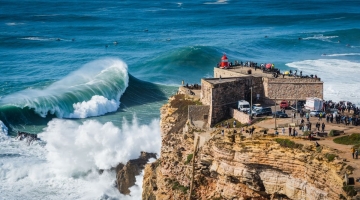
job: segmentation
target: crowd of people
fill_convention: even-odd
[[[234,67],[239,66],[244,67],[248,67],[252,68],[256,71],[258,69],[263,71],[264,72],[272,73],[272,74],[274,78],[278,78],[281,74],[283,78],[285,77],[285,75],[297,78],[318,78],[317,75],[312,75],[314,74],[308,75],[303,75],[303,74],[301,70],[298,74],[297,70],[291,71],[293,70],[289,70],[289,73],[285,74],[284,71],[282,74],[280,71],[280,69],[276,68],[274,64],[268,63],[261,63],[259,66],[257,62],[247,61],[243,62],[241,61],[235,60],[233,64],[233,62],[229,62],[229,67]],[[218,62],[217,67],[220,67],[220,63],[219,64]],[[267,66],[270,65],[270,67]]]
[[[244,62],[235,60],[234,65],[231,61],[229,64],[230,67],[235,66],[248,67],[252,68],[256,71],[258,69],[263,71],[264,72],[270,72],[275,73],[279,75],[280,74],[280,70],[276,68],[274,64],[273,65],[272,63],[270,68],[266,68],[267,63],[261,63],[259,66],[257,62],[248,61]],[[219,63],[218,66],[220,66]]]
[[[328,113],[324,116],[325,118],[327,123],[331,123],[344,124],[347,126],[352,125],[356,126],[360,125],[360,121],[359,117],[360,111],[358,107],[350,102],[346,101],[341,101],[336,103],[331,101],[325,101],[323,105],[323,111],[327,112]]]

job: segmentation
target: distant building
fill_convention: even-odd
[[[293,102],[296,100],[304,100],[308,97],[315,97],[323,99],[323,82],[318,78],[313,78],[307,77],[297,78],[290,76],[280,76],[275,78],[272,73],[265,72],[259,69],[255,70],[249,67],[232,67],[228,69],[214,68],[214,78],[206,78],[201,80],[201,88],[200,99],[203,104],[210,106],[208,118],[208,124],[211,126],[225,118],[229,117],[232,113],[237,104],[237,101],[245,99],[244,100],[250,101],[252,92],[252,97],[253,103],[260,103],[272,104],[276,101],[286,100]]]

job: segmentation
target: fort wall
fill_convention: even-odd
[[[229,110],[230,107],[236,108],[238,100],[244,99],[245,95],[245,80],[241,79],[226,78],[222,79],[215,78],[213,79],[202,79],[201,102],[206,105],[210,105],[209,124],[212,125],[222,120],[230,115]]]
[[[318,78],[297,78],[290,76],[274,78],[272,73],[264,72],[260,69],[256,70],[246,67],[235,67],[237,68],[226,69],[214,68],[214,78],[200,80],[202,85],[200,97],[201,102],[205,105],[209,105],[208,124],[211,126],[225,118],[229,117],[230,115],[235,116],[234,112],[230,111],[230,108],[236,108],[238,100],[243,100],[252,101],[253,104],[258,103],[273,104],[282,100],[292,101],[299,100],[304,100],[308,97],[314,97],[323,98],[323,82]],[[247,74],[248,70],[251,70],[251,74]]]
[[[212,88],[212,84],[211,83],[206,81],[203,79],[201,79],[201,85],[200,102],[201,100],[202,104],[207,105],[211,105],[212,101],[212,95],[211,97],[212,90],[211,92]]]
[[[323,83],[320,78],[296,78],[287,76],[283,79],[280,75],[278,78],[273,78],[271,73],[263,72],[259,69],[255,71],[253,68],[243,67],[238,67],[233,69],[226,69],[214,68],[214,77],[216,78],[223,77],[221,78],[230,77],[237,77],[246,80],[246,98],[249,97],[248,92],[250,86],[253,86],[253,102],[256,101],[256,97],[259,93],[260,97],[260,101],[267,103],[274,103],[275,99],[282,99],[291,101],[300,100],[304,100],[308,97],[314,97],[323,98]],[[252,71],[251,74],[247,74],[248,69]],[[245,100],[250,100],[249,98]]]
[[[189,105],[188,108],[188,118],[191,125],[196,126],[201,128],[205,128],[208,126],[208,122],[209,116],[210,106],[208,105]]]
[[[278,78],[276,79],[268,79],[267,88],[265,91],[265,96],[267,97],[265,102],[274,102],[274,99],[282,99],[290,101],[299,100],[306,100],[307,97],[317,97],[323,99],[323,82],[310,79],[303,78],[293,79],[286,79]]]
[[[264,77],[255,77],[251,74],[247,74],[239,73],[232,71],[218,68],[214,68],[214,78],[218,78],[223,77],[221,78],[232,77],[236,77],[245,80],[245,94],[244,99],[248,101],[250,101],[251,92],[250,88],[252,85],[252,96],[253,102],[257,103],[257,96],[259,95],[260,98],[259,101],[262,101],[265,96],[264,85],[263,86]],[[247,68],[241,70],[243,71],[243,72],[248,70],[245,69]],[[254,71],[252,68],[252,72]],[[241,100],[243,99],[238,99]]]

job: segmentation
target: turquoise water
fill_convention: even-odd
[[[230,60],[253,61],[259,63],[273,63],[282,70],[293,69],[302,70],[304,74],[317,74],[324,82],[324,98],[336,101],[347,99],[359,105],[360,89],[357,83],[360,72],[360,12],[356,1],[333,1],[311,0],[292,2],[278,0],[274,1],[165,1],[47,1],[43,0],[27,1],[1,0],[0,16],[0,119],[9,129],[9,135],[15,135],[17,130],[38,133],[45,143],[30,147],[22,144],[12,138],[4,136],[0,150],[5,155],[24,155],[0,157],[1,181],[0,190],[5,191],[7,199],[19,197],[6,185],[12,185],[29,199],[39,198],[62,199],[61,191],[66,190],[70,198],[80,198],[83,191],[78,184],[89,184],[89,187],[106,188],[93,194],[94,199],[110,197],[125,198],[109,187],[94,185],[88,175],[84,176],[54,161],[55,154],[71,158],[78,152],[93,152],[90,157],[95,160],[84,167],[80,165],[75,168],[82,174],[94,169],[111,167],[113,163],[95,159],[97,153],[105,156],[107,147],[114,145],[110,152],[122,161],[136,157],[139,150],[159,151],[160,132],[157,124],[160,116],[159,109],[176,90],[183,79],[186,83],[200,83],[200,78],[212,76],[214,67],[225,52]],[[39,164],[56,171],[55,175],[49,172],[46,177],[33,176],[31,170],[39,169]],[[67,146],[60,142],[67,136],[77,141],[88,141],[87,145],[69,142]],[[113,143],[100,142],[111,136],[102,133],[111,134],[115,129]],[[21,170],[22,163],[31,159],[28,169]],[[58,174],[60,168],[71,170],[70,174]],[[108,184],[113,179],[95,176]],[[27,190],[21,188],[29,184],[36,185]],[[68,189],[62,185],[63,181],[70,182]],[[51,190],[51,181],[59,192]],[[93,142],[90,138],[102,138]],[[95,149],[88,148],[95,145]]]

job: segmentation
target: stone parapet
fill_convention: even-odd
[[[271,83],[317,83],[315,82],[319,83],[323,83],[320,78],[282,78],[278,77],[280,78],[268,78],[268,82]]]
[[[249,123],[251,121],[251,117],[247,114],[236,109],[230,108],[230,116],[237,120],[238,121],[243,124]]]

